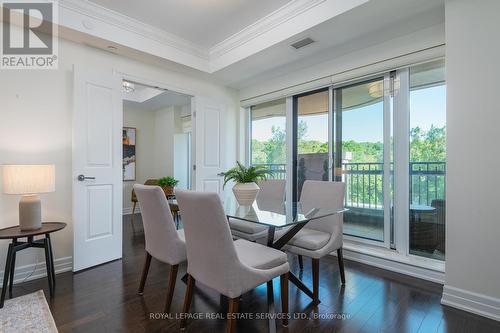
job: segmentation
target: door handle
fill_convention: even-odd
[[[77,176],[77,180],[80,181],[91,180],[95,180],[95,177],[86,177],[85,175],[81,174]]]
[[[225,173],[223,172],[219,173],[216,175],[222,177],[225,176]]]

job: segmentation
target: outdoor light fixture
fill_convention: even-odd
[[[383,86],[383,81],[378,81],[374,82],[368,83],[368,92],[371,97],[375,98],[379,98],[383,96],[384,95]]]

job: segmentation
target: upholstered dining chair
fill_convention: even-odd
[[[131,194],[131,201],[133,204],[131,219],[131,223],[133,231],[135,232],[134,221],[136,206],[138,202],[137,196],[134,189],[132,189]],[[158,185],[158,179],[147,179],[144,184],[145,185]]]
[[[288,314],[288,277],[289,267],[286,254],[281,251],[256,243],[241,239],[233,241],[227,220],[218,194],[212,193],[176,190],[176,197],[182,216],[185,231],[188,265],[187,270],[188,278],[183,310],[184,315],[181,321],[181,329],[186,328],[186,317],[190,307],[195,280],[229,298],[229,310],[227,332],[233,332],[235,328],[235,316],[237,312],[240,295],[266,282],[272,283],[273,278],[280,276],[281,284],[281,290],[282,312]],[[286,314],[283,318],[283,326],[289,324]]]
[[[341,283],[345,285],[345,277],[342,248],[343,240],[343,213],[334,215],[311,221],[290,240],[285,247],[285,250],[298,255],[312,258],[313,291],[313,303],[319,304],[319,260],[334,251],[337,251]],[[345,192],[345,183],[339,182],[316,181],[309,180],[305,181],[302,189],[300,202],[304,212],[314,208],[343,208]],[[286,231],[280,230],[277,233],[277,239]]]
[[[178,268],[179,264],[185,261],[187,257],[184,234],[183,230],[176,230],[169,204],[163,191],[159,186],[152,186],[136,184],[134,187],[141,210],[144,226],[146,257],[138,293],[142,296],[152,257],[171,266],[170,271],[168,289],[164,312],[169,313],[176,282]]]
[[[235,238],[239,239],[239,238],[248,240],[253,242],[267,237],[267,227],[259,224],[237,219],[230,218],[228,219],[232,234]],[[265,204],[271,202],[284,202],[286,181],[273,179],[271,180],[263,180],[259,182],[260,191],[259,192],[256,200],[258,205]]]

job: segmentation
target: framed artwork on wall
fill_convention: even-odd
[[[128,127],[124,127],[123,130],[123,181],[136,181],[136,128]]]

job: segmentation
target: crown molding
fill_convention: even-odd
[[[210,48],[209,53],[211,59],[220,57],[225,54],[271,30],[297,16],[328,0],[293,0],[273,12],[233,35],[221,42]]]
[[[205,60],[209,60],[207,49],[206,49],[180,37],[137,20],[86,0],[59,0],[59,7],[77,12],[95,20],[108,23],[120,28],[140,35],[146,38],[153,39],[164,44],[175,48],[201,58]]]
[[[208,73],[212,73],[250,56],[300,32],[368,1],[369,0],[293,0],[266,16],[209,49],[173,34],[94,3],[88,0],[59,0],[60,25],[69,29],[119,45],[187,66]]]
[[[131,33],[143,39],[158,43],[164,46],[175,49],[177,52],[194,57],[207,64],[204,67],[208,69],[209,54],[207,49],[173,34],[112,10],[86,0],[58,0],[60,12],[61,14],[65,10],[77,15],[85,17],[81,22],[74,22],[78,27],[80,31],[93,35],[97,26],[102,24],[109,25],[124,31],[126,33]],[[60,17],[60,24],[63,23],[62,17]],[[175,61],[179,61],[176,59],[168,59]]]

